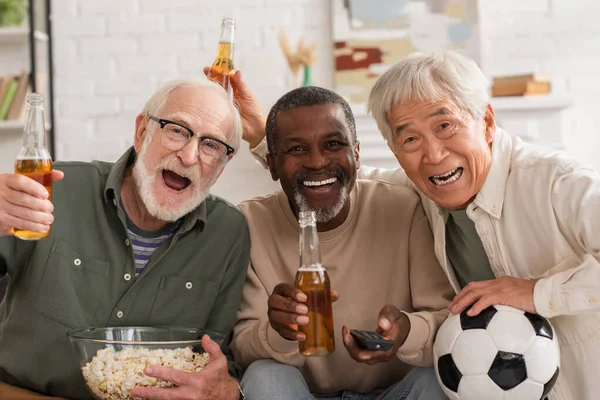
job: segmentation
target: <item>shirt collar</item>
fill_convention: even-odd
[[[490,169],[482,188],[476,197],[473,203],[495,218],[500,218],[502,212],[507,182],[510,169],[510,165],[512,154],[512,145],[510,136],[500,128],[496,128],[496,131],[492,145],[492,159]]]
[[[105,185],[104,196],[106,202],[120,209],[121,199],[120,200],[121,185],[126,168],[134,163],[136,158],[136,153],[133,147],[130,147],[115,163],[111,168]],[[201,223],[201,229],[203,229],[207,220],[206,198],[199,206],[185,216],[179,232],[184,233],[190,230],[199,222]]]
[[[120,203],[120,195],[121,185],[125,171],[125,169],[135,161],[136,155],[134,148],[130,147],[116,162],[111,168],[106,183],[104,192],[105,202],[112,203],[116,206]]]

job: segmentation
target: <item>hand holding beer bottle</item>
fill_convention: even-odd
[[[229,94],[231,99],[233,98],[234,92],[230,81],[232,79],[234,68],[235,26],[235,20],[230,18],[225,18],[222,20],[220,40],[218,44],[216,57],[207,74],[207,77],[221,85]]]
[[[305,339],[299,342],[299,352],[305,356],[323,356],[331,353],[335,350],[334,331],[330,279],[321,262],[318,234],[316,224],[316,216],[314,211],[301,212],[299,213],[300,237],[300,264],[294,284],[297,289],[301,290],[306,297],[308,323],[298,326],[298,330],[304,334]]]
[[[42,96],[36,93],[32,93],[27,96],[27,106],[22,148],[15,162],[15,174],[0,174],[0,236],[14,235],[24,240],[37,240],[48,236],[51,222],[53,222],[51,197],[52,193],[52,183],[63,178],[62,172],[52,170],[52,161],[45,147],[45,131],[43,119],[43,101]]]
[[[268,316],[271,327],[285,339],[299,341],[299,352],[305,356],[319,356],[328,354],[333,352],[335,348],[333,325],[332,305],[339,297],[336,291],[331,290],[329,277],[321,262],[315,212],[300,212],[299,224],[301,229],[300,236],[300,267],[297,273],[294,285],[286,283],[281,283],[276,286],[268,301]]]
[[[262,107],[258,100],[247,84],[241,70],[237,70],[229,82],[233,88],[234,96],[234,101],[239,111],[242,120],[243,140],[249,143],[251,148],[258,146],[265,136],[266,118]],[[204,72],[207,77],[212,67],[204,67]]]
[[[306,325],[309,321],[307,317],[308,311],[306,304],[307,298],[306,294],[295,287],[294,285],[286,283],[279,283],[274,289],[268,301],[268,316],[271,327],[285,339],[296,341],[302,341],[306,339],[304,333],[298,331],[298,325]],[[339,295],[335,290],[331,290],[331,298],[332,302],[338,301]]]
[[[216,82],[226,90],[238,108],[242,119],[243,139],[249,143],[251,148],[253,148],[260,144],[265,135],[266,118],[259,102],[246,84],[241,71],[235,71],[234,59],[235,43],[235,20],[225,17],[222,21],[220,38],[218,43],[216,56],[214,61],[210,67],[204,67],[204,74],[210,79]]]

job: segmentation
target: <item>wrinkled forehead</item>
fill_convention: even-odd
[[[232,107],[228,100],[217,88],[207,87],[180,86],[171,92],[163,108],[159,112],[160,118],[169,119],[184,124],[194,131],[198,135],[210,135],[227,142],[232,138],[234,130],[234,116]]]
[[[410,100],[403,102],[394,104],[391,108],[389,114],[389,121],[395,121],[409,119],[424,120],[436,116],[448,115],[459,116],[463,115],[464,111],[450,98],[445,98],[437,100]]]

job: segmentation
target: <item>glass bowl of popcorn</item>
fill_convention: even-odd
[[[208,330],[180,327],[97,327],[72,331],[67,334],[74,348],[86,386],[96,400],[135,400],[129,393],[132,388],[138,386],[166,388],[175,386],[171,383],[146,376],[143,372],[147,366],[163,366],[191,372],[201,371],[208,362],[208,354],[204,351],[201,340],[203,336],[207,335],[221,346],[225,338],[223,334]]]

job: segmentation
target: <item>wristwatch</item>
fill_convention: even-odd
[[[236,381],[240,395],[239,400],[247,400],[245,395],[240,385],[239,381],[236,380]]]

